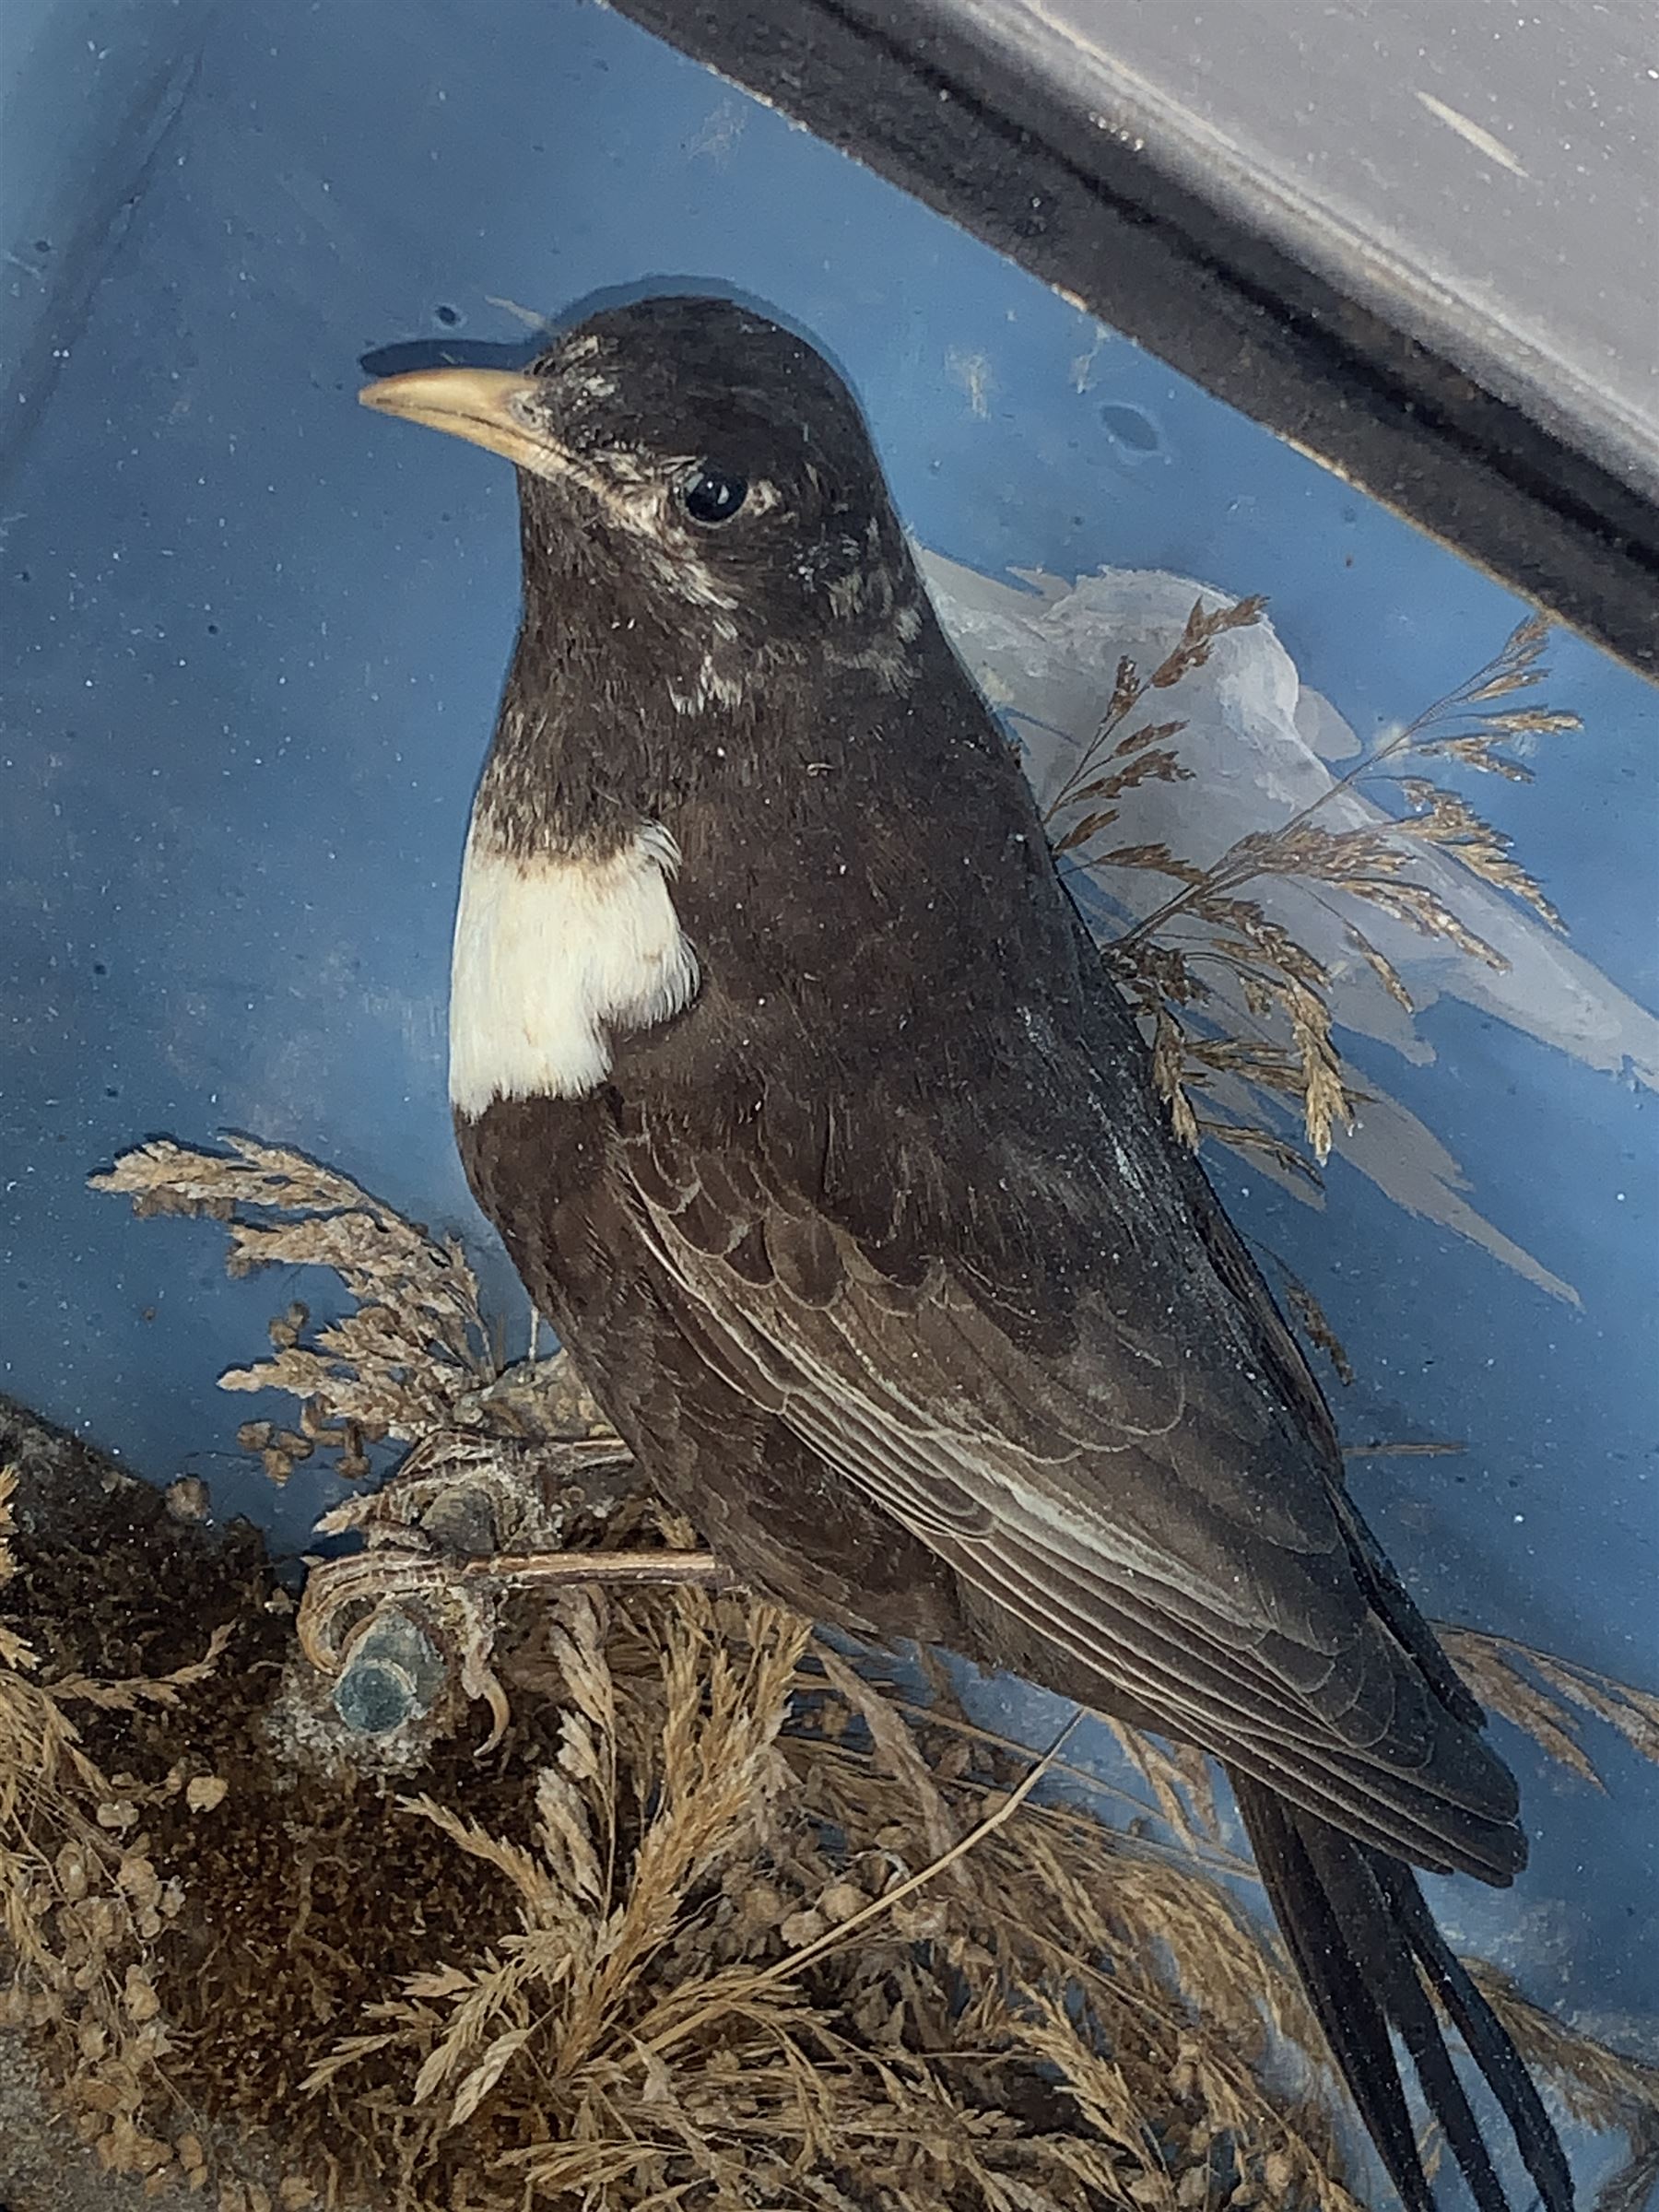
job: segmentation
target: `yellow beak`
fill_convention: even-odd
[[[453,434],[506,456],[521,467],[544,475],[569,464],[569,456],[542,429],[528,406],[542,388],[537,379],[523,374],[484,369],[457,367],[411,372],[374,382],[359,392],[359,402],[366,406]]]

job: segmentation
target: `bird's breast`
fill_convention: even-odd
[[[457,1112],[476,1119],[496,1100],[583,1097],[606,1079],[615,1036],[666,1021],[688,1005],[699,984],[696,957],[681,928],[670,888],[678,855],[673,839],[659,824],[644,825],[623,847],[588,853],[514,853],[475,820],[464,865],[453,952],[450,1018],[450,1095]]]

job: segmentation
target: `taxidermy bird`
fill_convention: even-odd
[[[1562,2149],[1514,2046],[1430,1918],[1413,1867],[1508,1884],[1526,1856],[1512,1775],[1482,1735],[1483,1716],[1347,1496],[1330,1412],[1246,1251],[1154,1095],[1144,1041],[1058,875],[1029,783],[929,606],[858,407],[835,371],[803,339],[730,302],[676,296],[606,311],[559,338],[522,375],[456,367],[386,379],[364,401],[500,452],[519,469],[524,618],[466,844],[451,979],[451,1094],[460,1148],[473,1193],[644,1474],[748,1586],[867,1639],[940,1645],[1213,1754],[1230,1776],[1274,1912],[1337,2065],[1408,2212],[1433,2212],[1394,2038],[1482,2212],[1510,2212],[1511,2201],[1447,2048],[1454,2027],[1504,2115],[1547,2212],[1574,2202]]]

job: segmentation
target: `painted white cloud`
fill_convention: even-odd
[[[1659,1088],[1659,1023],[1532,912],[1450,861],[1427,852],[1416,872],[1509,965],[1498,971],[1444,940],[1430,939],[1332,889],[1264,877],[1247,889],[1332,972],[1334,1021],[1422,1064],[1433,1056],[1413,1017],[1398,1006],[1346,939],[1347,924],[1357,922],[1399,971],[1419,1012],[1441,994],[1463,1000],[1589,1065]],[[1069,582],[1041,573],[995,579],[924,551],[920,560],[941,617],[975,677],[1021,735],[1039,798],[1051,797],[1099,724],[1122,653],[1148,672],[1167,654],[1197,596],[1215,606],[1235,595],[1168,572],[1111,570]],[[1332,763],[1353,759],[1360,742],[1335,706],[1304,685],[1268,620],[1218,638],[1208,664],[1159,700],[1159,715],[1186,719],[1176,747],[1192,781],[1146,784],[1124,795],[1116,842],[1167,841],[1177,853],[1205,865],[1249,831],[1272,829],[1333,788]],[[1385,1093],[1367,1102],[1359,1128],[1338,1137],[1341,1152],[1395,1202],[1474,1241],[1541,1288],[1569,1300],[1577,1294],[1477,1210],[1457,1163],[1428,1128]],[[1322,809],[1322,825],[1338,830],[1384,822],[1388,817],[1359,791],[1341,791]],[[1113,883],[1147,912],[1169,887],[1125,870]]]

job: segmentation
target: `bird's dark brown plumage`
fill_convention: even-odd
[[[1573,2202],[1559,2143],[1508,2041],[1433,1927],[1408,1865],[1508,1881],[1525,1858],[1512,1778],[1480,1734],[1480,1714],[1347,1499],[1330,1415],[1253,1263],[1154,1100],[1145,1047],[1058,878],[1024,777],[929,610],[856,409],[836,374],[800,339],[721,301],[669,300],[608,312],[553,346],[525,382],[433,399],[412,378],[378,403],[427,419],[481,406],[493,429],[444,420],[521,464],[525,618],[475,818],[474,845],[512,878],[558,889],[545,957],[576,963],[575,931],[648,830],[678,846],[604,947],[580,949],[595,975],[671,906],[696,967],[667,1013],[590,1023],[605,1052],[593,1077],[460,1095],[456,1127],[469,1181],[530,1289],[650,1477],[752,1585],[875,1638],[933,1641],[1202,1747],[1228,1767],[1286,1938],[1359,2106],[1408,2207],[1432,2206],[1389,2040],[1397,2031],[1483,2212],[1509,2206],[1423,1989],[1435,1989],[1506,2112],[1548,2212]]]

